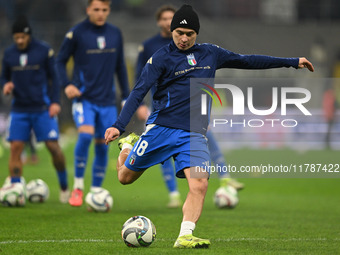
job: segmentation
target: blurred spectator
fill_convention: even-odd
[[[329,77],[328,55],[326,47],[325,42],[321,36],[317,36],[314,40],[310,48],[310,56],[311,60],[314,64],[318,71],[319,72],[317,72],[320,77]]]
[[[336,99],[334,90],[331,87],[324,92],[323,99],[323,111],[325,119],[327,123],[327,129],[325,139],[326,148],[329,149],[331,148],[331,142],[330,144],[331,138],[331,131],[335,120],[336,106]]]

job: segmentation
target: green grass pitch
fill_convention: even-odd
[[[118,183],[114,166],[117,153],[115,142],[110,149],[110,166],[103,186],[110,191],[114,199],[113,209],[108,213],[88,213],[84,204],[80,209],[58,203],[59,190],[56,176],[45,148],[39,151],[40,162],[36,165],[26,165],[23,172],[27,181],[37,178],[45,180],[49,185],[51,194],[49,200],[42,204],[28,204],[23,208],[7,208],[0,206],[0,255],[9,254],[156,254],[228,254],[340,254],[340,187],[338,178],[329,179],[245,178],[240,180],[246,184],[246,188],[239,193],[240,203],[234,210],[219,210],[213,205],[212,197],[219,184],[218,178],[211,178],[202,216],[198,223],[194,234],[203,238],[209,238],[212,244],[209,249],[199,250],[174,250],[172,246],[178,234],[182,215],[180,209],[167,209],[168,196],[159,167],[150,168],[135,184],[124,186]],[[339,151],[310,151],[303,154],[284,149],[275,151],[263,150],[237,150],[226,153],[229,163],[236,165],[250,165],[254,163],[276,163],[307,162],[313,159],[321,163],[339,163]],[[128,248],[121,239],[121,228],[126,219],[135,215],[144,215],[151,219],[157,228],[157,236],[155,241],[149,248]],[[73,183],[73,142],[64,148],[67,159],[69,182]],[[6,149],[1,158],[0,180],[2,183],[8,174],[7,165],[9,153]],[[187,190],[186,180],[179,180],[178,183],[183,201]],[[90,185],[91,171],[91,164],[88,164],[86,175],[86,194]]]

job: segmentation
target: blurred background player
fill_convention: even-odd
[[[21,155],[21,159],[24,165],[25,164],[37,164],[39,161],[36,146],[36,140],[33,132],[32,131],[29,139],[30,140],[25,143],[25,147]]]
[[[174,14],[176,10],[173,6],[169,5],[163,5],[157,10],[155,15],[157,23],[157,25],[160,29],[159,33],[143,42],[143,44],[138,48],[139,52],[136,69],[136,73],[135,80],[137,81],[140,76],[144,66],[150,57],[158,50],[165,45],[169,44],[172,40],[172,35],[170,29],[171,22]],[[163,174],[163,178],[165,182],[169,192],[169,203],[166,205],[170,208],[176,208],[181,207],[182,203],[179,192],[177,188],[177,183],[175,175],[175,170],[172,161],[172,159],[168,159],[161,165],[161,169]],[[152,95],[156,88],[155,86],[151,90]],[[148,116],[147,115],[143,121],[147,120]]]
[[[172,41],[172,34],[170,28],[171,22],[176,9],[170,5],[162,5],[156,12],[155,16],[157,21],[157,25],[160,29],[160,32],[156,35],[145,41],[143,43],[139,48],[139,52],[136,69],[136,82],[141,74],[144,66],[153,54],[162,47],[168,44]],[[167,207],[174,208],[181,206],[180,194],[177,189],[177,182],[175,176],[175,171],[171,158],[161,165],[164,180],[165,180],[169,193],[170,200]],[[218,144],[211,131],[208,130],[206,136],[208,139],[208,145],[210,152],[212,161],[223,169],[226,169],[227,164]],[[218,172],[220,180],[220,186],[225,186],[230,185],[239,190],[244,188],[244,184],[237,181],[231,178],[229,172]],[[153,96],[156,89],[156,85],[150,89]]]
[[[215,165],[220,167],[220,169],[228,169],[228,166],[224,156],[212,132],[208,129],[206,136],[208,140],[208,148],[210,152],[210,156],[212,161]],[[231,178],[230,173],[228,172],[217,171],[218,177],[219,175],[220,185],[222,187],[227,187],[228,185],[233,186],[236,190],[240,190],[244,188],[244,184],[240,182],[235,179]]]
[[[73,99],[72,114],[79,134],[74,153],[75,159],[74,165],[75,171],[74,188],[69,203],[73,206],[81,206],[83,202],[84,177],[88,156],[88,152],[90,144],[93,138],[95,139],[95,156],[92,167],[92,183],[91,190],[101,186],[106,173],[108,147],[105,143],[104,136],[105,130],[115,121],[117,116],[116,97],[114,77],[116,73],[119,83],[121,92],[122,102],[128,97],[129,91],[127,75],[123,52],[123,42],[121,32],[117,27],[106,22],[110,11],[111,0],[89,0],[86,11],[88,17],[83,21],[72,28],[68,31],[61,46],[57,59],[57,69],[66,95],[69,99]],[[70,81],[67,76],[66,69],[66,63],[72,55],[74,59],[73,79]]]
[[[3,87],[3,94],[8,95],[13,94],[13,99],[10,117],[9,135],[8,140],[10,143],[10,152],[9,167],[11,179],[11,183],[15,185],[22,185],[20,181],[23,165],[21,159],[21,155],[25,146],[25,142],[28,142],[31,136],[31,129],[34,131],[37,141],[45,141],[46,146],[52,156],[52,160],[57,173],[61,190],[60,193],[60,202],[67,203],[69,196],[67,181],[67,175],[64,156],[58,143],[59,131],[56,117],[60,111],[59,96],[60,98],[60,89],[55,70],[54,52],[52,48],[44,42],[34,39],[31,35],[32,30],[26,18],[22,16],[14,22],[12,29],[14,44],[7,48],[4,54],[2,65],[1,83]],[[51,88],[48,87],[51,80]],[[51,91],[50,96],[47,91]]]
[[[327,128],[325,134],[325,143],[326,149],[331,149],[331,141],[332,128],[335,122],[336,116],[337,103],[336,100],[336,95],[333,88],[331,87],[330,87],[324,91],[322,105],[323,103],[323,112],[325,120],[327,124]]]

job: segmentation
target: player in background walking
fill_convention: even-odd
[[[75,174],[73,190],[69,203],[73,206],[80,206],[83,204],[84,176],[88,158],[88,151],[92,140],[94,140],[95,157],[92,166],[92,179],[91,190],[94,191],[102,185],[106,172],[108,158],[107,157],[108,147],[105,143],[104,136],[105,131],[117,118],[116,96],[114,76],[116,73],[120,87],[122,104],[128,96],[129,92],[127,73],[123,53],[123,41],[121,32],[119,28],[106,22],[110,12],[111,0],[88,0],[88,5],[86,11],[88,17],[68,31],[62,44],[57,59],[57,68],[65,93],[68,98],[73,100],[72,112],[78,133],[78,138],[74,153],[75,160],[74,164],[75,170]],[[69,80],[66,73],[66,63],[72,55],[74,60],[73,80]]]
[[[172,35],[170,29],[170,25],[174,14],[176,10],[173,6],[169,5],[163,5],[157,10],[155,15],[157,23],[157,25],[160,29],[159,33],[143,42],[138,49],[139,53],[137,61],[135,78],[136,82],[140,76],[144,66],[149,58],[158,50],[162,47],[168,44],[172,41]],[[179,192],[177,188],[177,182],[175,176],[175,172],[173,164],[172,159],[168,159],[161,166],[163,177],[169,192],[169,202],[166,207],[172,208],[176,208],[181,207],[182,203]],[[152,95],[156,88],[156,86],[151,89]],[[147,121],[148,115],[144,120],[142,121]]]
[[[12,29],[14,44],[5,50],[2,65],[1,84],[5,95],[13,94],[12,109],[11,107],[9,132],[10,152],[9,167],[12,185],[24,185],[19,181],[23,171],[23,164],[21,160],[21,155],[25,146],[25,142],[29,141],[31,134],[31,130],[33,130],[38,141],[44,141],[48,150],[52,157],[53,164],[57,172],[60,186],[60,202],[67,203],[69,195],[64,155],[58,143],[59,132],[57,120],[57,116],[60,111],[60,88],[55,69],[54,51],[49,45],[32,37],[32,30],[26,18],[21,16],[15,22]]]
[[[209,247],[211,241],[193,236],[193,232],[201,214],[208,185],[209,174],[206,170],[206,166],[211,162],[205,134],[209,123],[209,114],[201,115],[201,96],[190,97],[190,78],[198,78],[213,79],[217,69],[226,68],[251,69],[264,69],[285,67],[304,68],[314,71],[312,64],[305,58],[281,58],[258,55],[243,55],[234,53],[212,44],[195,44],[200,25],[198,16],[190,5],[183,5],[175,14],[171,23],[171,28],[173,40],[168,46],[163,47],[149,59],[116,122],[106,130],[105,137],[107,143],[117,139],[124,131],[127,124],[147,93],[152,87],[156,86],[153,102],[154,109],[147,121],[148,126],[141,137],[131,134],[119,141],[121,152],[117,161],[117,172],[119,181],[123,184],[130,184],[137,180],[147,168],[165,161],[170,157],[174,158],[177,177],[187,179],[189,190],[186,200],[183,206],[183,217],[179,235],[173,248],[204,248]],[[192,113],[193,120],[189,121]]]

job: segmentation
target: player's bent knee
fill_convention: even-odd
[[[121,184],[126,185],[133,183],[134,180],[133,179],[131,176],[132,175],[127,174],[126,171],[119,171],[118,174],[118,179]]]
[[[192,179],[190,184],[189,187],[191,190],[199,193],[205,193],[207,191],[208,185],[208,180],[206,179]]]
[[[117,179],[119,179],[119,181],[122,185],[126,185],[134,183],[132,182],[134,181],[130,178],[125,176],[121,176]]]
[[[118,174],[118,179],[121,184],[126,185],[130,184],[134,182],[134,180],[131,176],[123,174]]]
[[[136,180],[137,180],[142,173],[136,172],[129,169],[124,165],[118,170],[118,179],[121,184],[126,185],[131,184]]]

